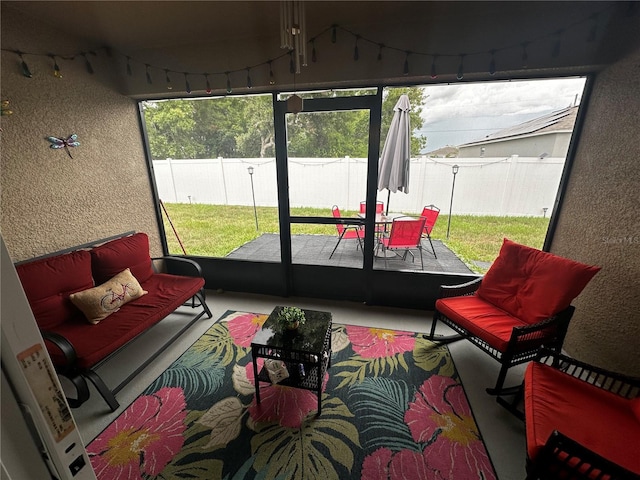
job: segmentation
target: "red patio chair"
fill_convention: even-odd
[[[424,207],[421,216],[425,218],[425,224],[423,234],[428,239],[432,249],[435,259],[437,257],[430,235],[436,222],[439,215],[440,209],[432,204]]]
[[[384,203],[381,201],[377,201],[376,204],[376,214],[380,214],[384,212]],[[363,214],[366,212],[366,202],[361,200],[360,205],[360,213]]]
[[[393,221],[390,233],[388,237],[381,237],[378,244],[378,248],[382,247],[385,260],[385,269],[387,265],[386,251],[390,250],[400,257],[397,250],[404,250],[404,254],[401,256],[404,260],[409,252],[413,256],[410,249],[416,249],[420,252],[421,264],[422,269],[424,269],[421,240],[421,236],[423,231],[425,221],[424,217],[416,218],[406,217],[408,218],[400,218]]]
[[[360,226],[354,225],[345,224],[337,223],[336,226],[338,232],[339,238],[329,258],[333,258],[332,257],[341,241],[344,239],[358,239],[358,244],[362,249],[362,240],[360,236]],[[339,207],[335,204],[332,208],[332,213],[334,218],[341,218]]]

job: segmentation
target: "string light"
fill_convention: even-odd
[[[495,55],[495,51],[494,49],[490,51],[491,57],[490,63],[489,66],[489,73],[491,76],[495,75],[496,71]]]
[[[85,52],[82,52],[81,54],[84,58],[85,62],[85,66],[88,73],[90,74],[94,74],[94,71],[92,66],[88,58],[87,57]]]
[[[528,54],[527,49],[529,42],[523,42],[522,45],[522,68],[527,68],[528,66]]]
[[[463,65],[465,54],[461,54],[460,57],[460,62],[458,70],[456,77],[458,80],[462,80],[464,76],[464,65]]]
[[[205,90],[207,94],[211,94],[212,93],[212,89],[211,87],[209,78],[207,73],[205,73],[204,76],[205,76],[206,84],[206,90]]]
[[[274,85],[276,82],[275,83],[275,78],[272,67],[272,60],[269,60],[268,65],[269,63],[269,83],[270,85]]]
[[[54,63],[54,70],[53,74],[55,77],[60,79],[63,78],[61,73],[60,68],[55,57],[56,56],[52,54],[49,56],[53,59]]]
[[[188,80],[188,74],[187,72],[183,72],[185,80],[185,90],[187,94],[190,94],[192,92],[190,84]]]
[[[590,17],[592,23],[587,38],[587,42],[593,42],[596,40],[597,36],[598,18],[598,13],[594,14]]]
[[[22,55],[23,55],[21,51],[16,51],[21,61],[21,67],[23,75],[28,78],[32,78],[32,74],[27,64]]]
[[[430,77],[434,79],[438,77],[437,66],[438,57],[443,55],[436,52],[414,52],[393,46],[389,46],[362,36],[337,24],[333,24],[308,42],[303,40],[299,31],[304,28],[302,10],[298,10],[298,23],[294,24],[292,30],[292,36],[298,43],[298,51],[300,56],[305,56],[306,45],[311,41],[312,51],[312,62],[317,63],[316,40],[322,35],[331,31],[331,43],[337,43],[337,29],[342,30],[355,38],[353,58],[357,62],[360,57],[359,53],[360,39],[378,46],[377,60],[382,61],[382,50],[386,48],[405,53],[403,68],[403,75],[409,75],[409,55],[428,56],[432,57]],[[528,48],[531,43],[544,41],[552,37],[553,42],[550,54],[553,59],[560,55],[562,36],[579,25],[587,24],[587,34],[584,38],[588,43],[597,40],[599,20],[605,12],[613,7],[609,5],[599,11],[591,14],[582,20],[547,34],[538,37],[532,41],[523,41],[516,45],[521,47],[521,54],[522,68],[528,68]],[[72,60],[80,56],[84,57],[85,66],[88,73],[94,74],[94,69],[88,57],[89,53],[96,56],[96,52],[82,52],[72,55],[63,55],[51,53],[31,53],[8,49],[2,49],[18,55],[23,76],[32,79],[32,74],[23,56],[28,55],[48,56],[54,61],[54,77],[62,79],[62,74],[57,61],[58,57],[67,60]],[[289,52],[290,73],[295,74],[298,70],[300,63],[306,65],[305,58],[300,62],[299,56],[295,62],[291,51],[252,67],[244,67],[247,71],[247,88],[253,87],[249,69],[268,64],[269,71],[269,85],[275,85],[275,77],[273,71],[273,62],[281,59]],[[184,72],[186,89],[190,92],[188,75],[204,75],[207,83],[207,94],[211,91],[208,75],[227,75],[227,92],[231,92],[230,74],[239,72],[243,69],[207,74],[188,72]],[[173,89],[172,82],[169,73],[178,73],[166,68],[159,67],[146,63],[140,62],[145,68],[145,74],[148,84],[152,84],[150,68],[164,69],[168,91]],[[464,77],[464,57],[470,55],[474,56],[486,55],[487,51],[477,52],[460,54],[448,53],[444,56],[460,56],[460,62],[456,77],[460,80]],[[515,46],[502,45],[488,51],[491,57],[489,63],[488,73],[493,76],[497,71],[495,53]],[[129,76],[133,76],[132,63],[135,59],[130,56],[116,51],[120,55],[126,58],[126,71]],[[108,56],[112,57],[112,49],[108,47],[101,47]],[[580,29],[581,34],[586,30]]]
[[[551,54],[551,57],[554,58],[558,57],[560,52],[562,30],[558,30],[556,33],[556,40],[554,43]]]

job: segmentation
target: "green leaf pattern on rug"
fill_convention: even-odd
[[[445,345],[439,345],[423,338],[420,334],[416,339],[416,344],[413,353],[413,358],[415,365],[421,368],[427,372],[432,372],[436,371],[439,375],[451,377],[457,375],[450,353]]]

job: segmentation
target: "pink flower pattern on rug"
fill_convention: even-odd
[[[389,357],[398,354],[402,354],[408,351],[412,351],[415,345],[415,334],[410,332],[397,331],[386,329],[356,326],[347,326],[346,330],[354,351],[364,358],[376,358]]]
[[[246,348],[250,348],[251,342],[258,330],[260,330],[267,319],[269,315],[249,313],[243,313],[235,317],[227,322],[230,335],[236,345]]]
[[[185,430],[186,405],[183,390],[179,388],[163,388],[154,394],[141,396],[136,399],[133,404],[91,443],[90,457],[91,463],[98,478],[107,479],[139,479],[159,475],[165,467],[182,448],[184,441],[182,434]]]

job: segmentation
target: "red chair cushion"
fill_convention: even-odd
[[[55,331],[68,339],[77,351],[79,367],[88,368],[170,314],[178,307],[188,300],[204,286],[204,278],[164,274],[155,274],[141,285],[147,294],[128,303],[96,325],[88,325],[85,318],[79,318],[59,326]],[[48,344],[49,351],[54,364],[64,364],[64,358],[56,348]]]
[[[502,353],[506,350],[513,328],[517,326],[526,326],[526,323],[478,297],[474,295],[438,299],[435,306],[437,310],[475,336],[480,338]]]
[[[110,241],[91,250],[91,260],[93,273],[96,284],[100,284],[104,283],[127,268],[130,268],[132,274],[141,284],[153,275],[152,263],[149,253],[149,240],[147,235],[143,233],[136,233],[136,234]]]
[[[485,275],[476,295],[530,324],[534,324],[558,313],[568,307],[576,296],[577,297],[591,279],[601,268],[587,265],[513,242],[505,238],[498,257]]]
[[[631,401],[575,378],[547,365],[532,361],[527,368],[524,379],[525,385],[525,411],[527,455],[534,461],[550,435],[556,430],[614,463],[634,472],[640,474],[640,456],[637,449],[640,444],[640,423],[633,413]]]
[[[82,250],[55,256],[17,265],[16,270],[39,328],[46,330],[50,330],[70,319],[76,317],[82,319],[83,315],[69,300],[69,294],[94,287],[91,268],[91,258],[88,251]]]

